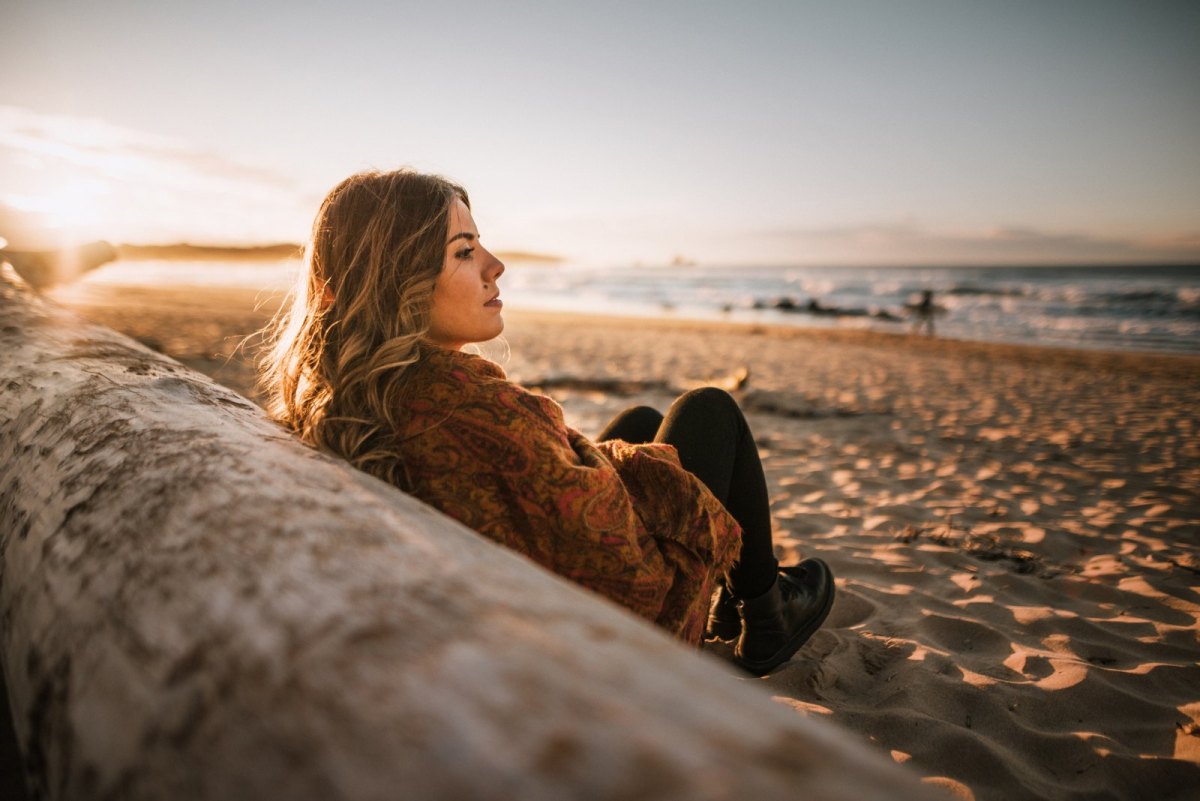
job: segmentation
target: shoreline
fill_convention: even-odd
[[[880,347],[926,354],[999,356],[1055,364],[1107,362],[1122,369],[1144,370],[1150,362],[1154,369],[1189,371],[1200,365],[1200,353],[1112,348],[948,338],[941,335],[930,337],[909,332],[827,326],[807,326],[771,321],[759,322],[667,316],[656,317],[604,312],[575,313],[571,311],[505,307],[505,319],[511,322],[527,321],[563,325],[582,320],[608,327],[725,333],[781,339]],[[240,315],[251,309],[266,309],[258,328],[265,324],[287,293],[288,289],[206,285],[144,286],[113,284],[80,284],[54,289],[47,296],[77,310],[92,308],[121,309],[138,303],[161,307],[163,311],[205,308],[213,312],[226,308]]]
[[[813,314],[798,304],[790,314],[767,307],[754,312],[742,304],[732,304],[725,310],[686,300],[668,308],[630,302],[598,310],[591,306],[581,309],[570,308],[577,302],[566,296],[527,297],[528,306],[523,306],[519,281],[511,290],[509,311],[516,314],[599,315],[635,320],[740,325],[807,330],[869,331],[885,335],[908,336],[913,322],[895,297],[877,308],[864,299],[822,305],[821,313]],[[952,314],[938,323],[939,334],[957,337],[956,341],[970,341],[1038,348],[1200,356],[1200,341],[1173,323],[1158,328],[1154,312],[1145,312],[1112,319],[1121,321],[1121,334],[1109,326],[1059,329],[1044,312],[1018,307],[1001,315],[1006,322],[988,318],[973,324],[972,310],[962,320]],[[185,288],[189,279],[200,289],[232,284],[275,294],[289,287],[265,265],[290,265],[285,272],[298,268],[298,260],[215,258],[208,263],[185,260],[178,263],[191,266],[186,272],[171,269],[171,260],[126,258],[101,271],[106,277],[99,282],[115,289],[123,284],[148,289],[147,279],[163,292]],[[1170,291],[1200,293],[1200,283],[1193,281]],[[1025,314],[1034,314],[1031,327],[1017,326]],[[1093,306],[1107,296],[1102,293],[1090,299]],[[890,312],[888,320],[874,319],[882,312]],[[1060,310],[1050,313],[1071,315],[1077,312]],[[547,276],[556,275],[555,271],[542,271]],[[804,292],[791,295],[803,300]],[[1157,289],[1135,295],[1158,293]],[[237,266],[245,261],[245,270]],[[1152,323],[1145,331],[1141,326]]]
[[[675,330],[710,331],[784,339],[804,339],[821,343],[837,343],[945,354],[954,351],[958,355],[984,354],[1057,363],[1072,361],[1117,361],[1123,368],[1140,369],[1145,361],[1153,361],[1159,368],[1192,370],[1200,367],[1200,353],[1148,350],[1091,348],[1050,344],[1001,342],[988,340],[971,340],[864,329],[793,325],[769,322],[758,323],[715,319],[663,317],[658,318],[596,312],[581,315],[565,311],[516,309],[505,310],[506,319],[538,321],[550,324],[566,324],[582,319],[598,325]]]
[[[940,333],[932,337],[911,333],[909,321],[891,323],[893,330],[874,327],[841,326],[836,323],[829,324],[805,323],[803,316],[760,321],[728,319],[717,312],[708,315],[678,316],[675,310],[654,314],[645,314],[599,311],[577,312],[570,310],[513,307],[509,312],[520,315],[569,318],[578,317],[597,317],[621,319],[632,323],[728,326],[732,328],[768,328],[772,330],[811,332],[831,332],[850,335],[860,334],[905,339],[930,339],[939,341],[1005,346],[1020,348],[1109,353],[1114,354],[1183,356],[1200,358],[1200,344],[1191,350],[1183,347],[1151,348],[1131,346],[1113,347],[1106,343],[1013,341],[993,339],[968,339],[944,336]]]

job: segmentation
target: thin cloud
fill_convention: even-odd
[[[1094,261],[1200,260],[1200,235],[1189,233],[1154,239],[1112,237],[1069,231],[1057,231],[1028,226],[1000,226],[979,230],[957,231],[934,231],[910,220],[837,226],[776,228],[760,233],[799,253],[808,252],[817,255],[840,254],[844,260],[970,262],[974,263]]]
[[[117,126],[95,119],[48,114],[11,106],[0,106],[0,206],[7,206],[8,225],[19,238],[41,243],[60,240],[67,236],[132,241],[170,242],[182,239],[226,243],[274,241],[302,237],[311,214],[311,197],[288,175],[233,159],[173,138]]]
[[[189,175],[206,183],[218,180],[264,185],[295,192],[296,187],[290,177],[274,171],[232,160],[215,153],[196,148],[183,141],[113,125],[99,120],[61,115],[44,114],[13,106],[0,106],[0,149],[18,157],[22,155],[53,159],[72,166],[88,169],[110,178],[127,178],[131,173],[152,173],[166,168],[176,175]]]

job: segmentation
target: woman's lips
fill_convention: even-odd
[[[499,308],[503,306],[503,303],[499,296],[498,296],[484,304],[485,306]]]

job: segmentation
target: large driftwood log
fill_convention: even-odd
[[[9,270],[0,280],[0,643],[17,735],[34,796],[56,799],[379,799],[750,798],[893,799],[922,793],[907,774],[840,731],[773,703],[763,691],[635,618],[480,537],[398,491],[301,445],[235,394],[116,333],[90,325],[33,297]]]

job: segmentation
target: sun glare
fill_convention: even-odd
[[[49,233],[65,245],[102,237],[104,217],[104,202],[111,191],[105,182],[93,179],[69,181],[39,196],[40,211]]]

